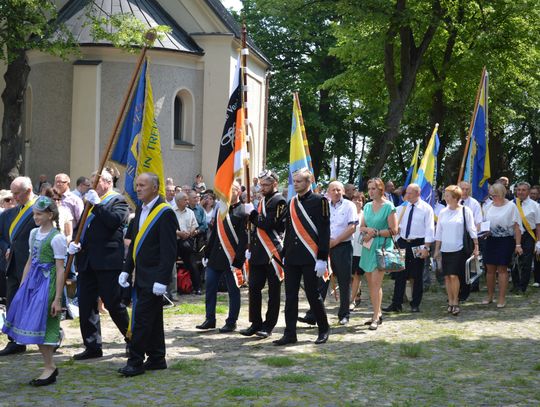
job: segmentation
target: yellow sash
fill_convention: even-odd
[[[136,262],[136,256],[150,228],[167,209],[172,210],[171,206],[167,203],[161,203],[150,213],[143,223],[137,234],[134,242],[133,251],[132,255],[134,263]]]
[[[532,230],[532,229],[528,221],[525,216],[520,199],[516,199],[515,201],[523,224],[525,228],[530,235],[536,243],[536,237]]]
[[[9,230],[9,234],[11,240],[11,238],[14,230],[18,223],[26,212],[31,208],[36,201],[38,197],[34,197],[34,198],[28,201],[20,211],[14,219],[11,224]]]

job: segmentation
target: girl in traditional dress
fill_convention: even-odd
[[[54,383],[58,374],[58,370],[53,360],[54,349],[59,343],[61,303],[63,284],[64,260],[67,249],[65,237],[58,230],[53,227],[53,222],[58,222],[58,208],[51,198],[42,195],[35,203],[33,207],[33,217],[35,222],[39,227],[32,230],[29,239],[30,255],[24,270],[21,286],[17,292],[8,311],[5,323],[2,331],[12,337],[20,344],[37,344],[44,360],[44,369],[41,375],[29,383],[34,386],[44,386]]]

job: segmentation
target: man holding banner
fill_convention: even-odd
[[[155,173],[142,173],[137,177],[136,184],[137,198],[143,203],[137,207],[133,225],[133,239],[129,247],[123,271],[118,278],[118,283],[123,287],[127,287],[129,278],[133,277],[133,306],[131,328],[130,356],[125,367],[119,369],[119,373],[127,377],[143,374],[147,370],[167,369],[163,321],[163,297],[171,278],[171,272],[176,260],[176,231],[179,227],[174,211],[159,194],[160,188],[160,179]],[[149,356],[145,363],[145,355]]]
[[[93,205],[84,224],[79,243],[71,242],[68,249],[69,254],[76,254],[79,287],[78,291],[80,318],[80,328],[85,350],[73,356],[74,360],[84,360],[103,356],[98,298],[101,298],[112,319],[124,337],[127,333],[129,318],[126,308],[122,303],[120,288],[116,282],[123,266],[124,255],[123,234],[123,229],[129,214],[128,206],[123,196],[113,190],[113,178],[109,172],[103,171],[100,177],[95,190],[90,189],[85,195],[85,199]],[[92,183],[97,175],[93,174]]]
[[[7,282],[7,309],[10,304],[18,290],[21,283],[23,273],[29,254],[29,235],[31,230],[36,227],[33,217],[33,212],[32,208],[37,198],[32,191],[32,183],[29,177],[17,177],[12,182],[10,188],[13,196],[18,205],[16,207],[6,210],[4,215],[10,224],[8,236],[0,236],[0,237],[9,247],[6,253],[7,266],[6,270]],[[0,351],[0,356],[24,352],[26,349],[26,345],[19,345],[10,338],[4,350]]]

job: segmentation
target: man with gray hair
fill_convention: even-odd
[[[81,198],[76,195],[70,191],[70,177],[66,174],[60,173],[55,176],[55,184],[54,186],[58,191],[62,198],[61,205],[67,208],[71,212],[73,219],[73,225],[74,229],[77,228],[81,215],[84,209],[84,204]]]
[[[109,172],[103,171],[99,179],[95,190],[91,189],[86,193],[85,198],[93,207],[82,228],[80,243],[71,242],[67,251],[71,254],[76,254],[79,288],[78,292],[80,317],[80,328],[85,350],[73,356],[74,360],[82,360],[101,357],[103,353],[98,304],[98,297],[101,298],[113,321],[125,338],[130,320],[126,309],[121,300],[121,291],[117,283],[119,275],[122,269],[124,257],[123,230],[129,214],[128,205],[123,196],[113,190],[113,177]],[[97,175],[92,174],[92,183]]]
[[[13,197],[18,205],[5,211],[3,215],[10,226],[7,235],[4,235],[4,231],[0,229],[2,246],[7,247],[5,255],[7,263],[6,273],[7,279],[7,295],[6,304],[8,309],[21,283],[24,269],[28,259],[29,253],[29,239],[30,231],[36,227],[33,217],[33,212],[32,207],[37,198],[32,191],[33,187],[30,178],[26,177],[17,177],[12,182],[10,187]],[[26,346],[17,344],[9,337],[9,341],[5,348],[0,352],[0,356],[23,352],[26,350]]]

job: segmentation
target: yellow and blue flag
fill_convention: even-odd
[[[155,119],[153,95],[148,68],[148,60],[146,60],[141,70],[136,88],[114,149],[110,158],[126,167],[125,190],[134,205],[139,203],[136,193],[135,184],[136,177],[143,172],[153,172],[160,178],[160,195],[164,195],[164,173],[159,130]]]
[[[416,179],[418,170],[418,159],[419,155],[420,143],[418,143],[413,154],[410,167],[409,167],[405,183],[404,182],[403,188],[406,189],[413,179]]]
[[[293,173],[302,168],[308,168],[313,175],[313,167],[306,134],[302,118],[302,113],[297,94],[295,93],[293,97],[293,107],[291,133],[290,150],[289,173],[288,200],[290,200],[296,194],[294,190],[292,177]],[[312,187],[313,189],[317,186],[313,179]]]
[[[437,156],[439,148],[439,138],[437,133],[438,129],[438,124],[436,124],[421,161],[417,176],[413,182],[419,185],[421,189],[421,198],[433,207],[436,201],[435,196],[437,169]]]
[[[484,68],[482,75],[479,97],[471,125],[472,131],[469,147],[467,154],[467,158],[464,176],[464,180],[471,184],[472,196],[480,202],[484,200],[488,194],[488,179],[491,177],[488,142],[488,73]]]

